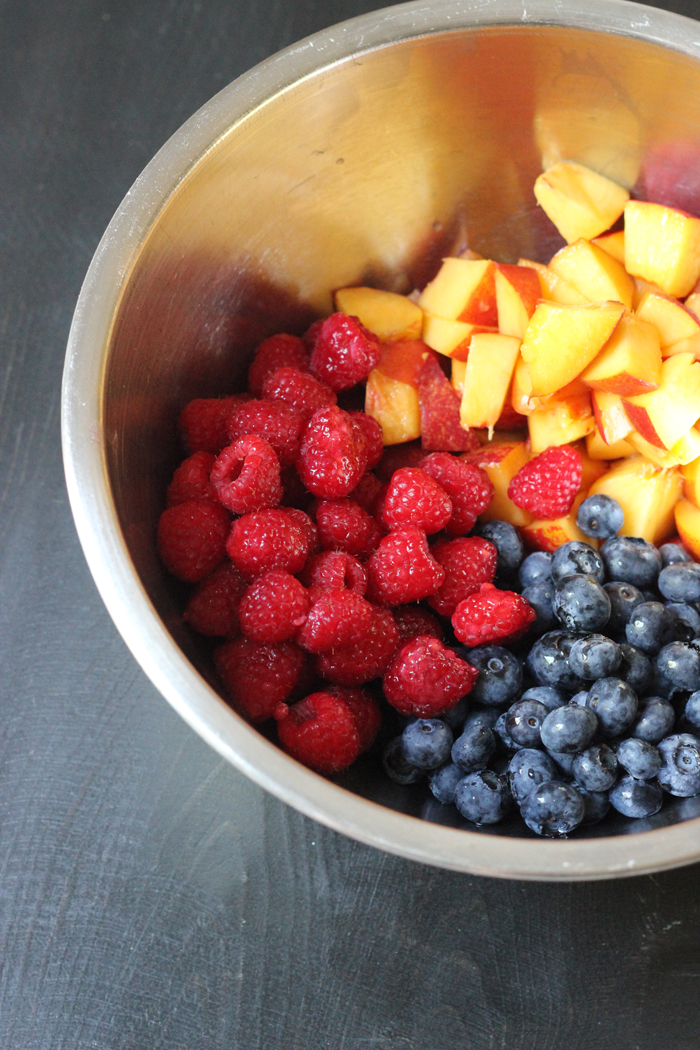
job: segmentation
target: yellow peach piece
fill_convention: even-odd
[[[700,319],[700,292],[694,291],[684,300],[684,305],[686,309],[691,311],[694,315]]]
[[[495,279],[498,325],[499,331],[505,335],[514,337],[521,340],[541,294],[541,287],[539,277],[531,268],[500,264],[496,266]]]
[[[632,445],[636,452],[640,453],[656,465],[661,467],[670,468],[684,465],[693,461],[700,455],[700,432],[697,427],[692,427],[670,450],[663,450],[646,441],[642,436],[635,431],[631,432],[627,439]]]
[[[684,497],[692,502],[698,507],[700,507],[700,458],[698,458],[682,466],[681,471],[684,481],[683,491]]]
[[[389,342],[418,339],[421,334],[423,319],[422,308],[405,296],[390,292],[367,287],[349,287],[337,290],[334,294],[336,309],[348,315],[357,317],[364,326],[373,333],[383,342]]]
[[[620,395],[598,391],[592,391],[592,406],[598,432],[603,442],[608,446],[612,446],[625,439],[633,429],[626,412]],[[611,456],[607,458],[616,458]]]
[[[538,177],[535,183],[534,190],[537,201],[569,244],[581,237],[592,238],[604,232],[615,222],[622,212],[629,195],[628,191],[613,181],[582,165],[571,161],[563,161],[552,166]]]
[[[605,443],[597,428],[586,436],[586,447],[589,458],[593,460],[604,461],[610,461],[628,457],[635,454],[635,450],[628,440],[621,439],[609,445]]]
[[[653,325],[637,318],[631,314],[625,314],[600,352],[580,376],[581,380],[593,389],[629,396],[659,388],[662,360],[658,333]]]
[[[623,508],[625,519],[621,532],[626,535],[639,536],[657,545],[673,532],[674,520],[674,507],[681,495],[683,486],[682,476],[678,470],[659,468],[642,456],[633,456],[614,466],[591,486],[588,495],[601,493],[615,498]]]
[[[385,375],[376,368],[368,376],[365,395],[365,412],[377,420],[382,429],[384,445],[400,444],[421,436],[421,420],[418,390],[413,386]]]
[[[576,288],[545,265],[521,257],[518,261],[519,266],[532,268],[537,272],[540,282],[542,298],[554,302],[567,305],[582,305],[589,301]]]
[[[679,210],[658,204],[636,200],[627,202],[625,206],[625,267],[629,274],[645,279],[657,285],[666,293],[681,298],[689,294],[700,276],[700,219]]]
[[[495,286],[494,280],[495,264],[491,261],[483,259],[445,258],[435,278],[426,287],[419,298],[419,306],[428,313],[447,319],[496,326],[496,315]]]
[[[624,305],[615,301],[579,306],[567,306],[544,301],[539,303],[525,333],[521,350],[522,356],[529,366],[534,396],[556,392],[581,374],[607,342],[624,312]]]
[[[700,335],[700,321],[688,308],[677,299],[649,288],[644,294],[635,310],[637,317],[654,325],[658,333],[662,350],[680,341]]]
[[[527,417],[530,440],[533,454],[539,454],[549,447],[571,443],[585,436],[596,427],[589,394],[564,400],[555,400],[546,408],[535,410]]]
[[[605,233],[598,237],[593,238],[593,242],[611,255],[619,262],[624,265],[624,230],[620,230],[613,232]]]
[[[597,549],[598,543],[595,539],[584,534],[577,525],[576,520],[578,509],[585,496],[582,492],[576,499],[569,514],[556,519],[547,520],[537,519],[522,528],[522,534],[525,541],[528,545],[536,549],[553,552],[565,543],[573,540],[582,541]]]
[[[464,388],[464,379],[468,362],[452,358],[451,366],[451,383],[453,388],[458,394],[461,399]]]
[[[675,505],[675,522],[678,533],[684,545],[696,560],[700,560],[700,509],[693,503],[686,499],[681,499]]]
[[[446,356],[456,359],[467,360],[471,338],[477,332],[491,331],[495,332],[496,328],[487,328],[469,323],[448,319],[424,312],[422,339],[429,347]]]
[[[504,520],[517,527],[522,527],[532,521],[534,517],[531,513],[516,506],[508,496],[508,488],[513,477],[530,459],[526,443],[522,441],[503,443],[497,441],[483,447],[475,453],[467,453],[465,457],[483,469],[493,484],[494,492],[491,502],[486,510],[480,516],[481,520]]]
[[[634,292],[634,283],[622,264],[598,245],[582,238],[557,252],[549,262],[549,268],[578,289],[589,302],[600,302],[605,300],[620,301],[631,309]]]
[[[492,427],[501,416],[520,349],[520,340],[512,336],[497,334],[475,334],[472,338],[464,378],[461,408],[461,422],[463,427]]]
[[[695,362],[692,354],[678,354],[663,361],[659,388],[649,393],[623,399],[625,410],[632,425],[648,442],[664,449],[670,449],[684,436],[700,417],[700,362]]]
[[[698,334],[678,341],[666,347],[662,348],[662,357],[665,358],[674,356],[679,354],[688,353],[692,354],[696,361],[700,360],[700,331]]]

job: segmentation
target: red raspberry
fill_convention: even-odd
[[[432,453],[421,462],[421,468],[439,483],[451,498],[453,509],[452,516],[445,526],[447,533],[457,536],[464,535],[473,528],[477,518],[490,504],[493,494],[493,485],[485,472],[477,466],[463,459],[459,459],[447,453]]]
[[[215,665],[236,710],[253,723],[259,723],[271,717],[277,705],[287,699],[300,681],[307,662],[307,656],[291,642],[263,645],[245,638],[240,638],[223,644],[214,651],[213,657]]]
[[[452,503],[445,490],[431,477],[421,469],[408,467],[397,470],[390,481],[385,499],[382,517],[391,529],[414,525],[429,534],[440,531],[452,517]]]
[[[273,570],[257,578],[248,588],[242,598],[238,612],[241,632],[248,638],[259,643],[275,643],[291,639],[306,621],[311,605],[311,600],[305,588],[294,576],[279,570]]]
[[[318,497],[330,499],[346,496],[358,483],[364,472],[364,447],[358,448],[354,422],[347,413],[335,406],[330,406],[315,413],[307,425],[303,435],[297,468],[300,478],[308,490]]]
[[[310,358],[310,371],[337,391],[347,389],[364,380],[379,361],[381,353],[380,341],[362,326],[358,319],[336,312],[324,320],[317,333]]]
[[[377,547],[383,534],[377,522],[358,504],[347,498],[330,501],[320,501],[316,508],[316,520],[322,549],[343,551],[358,558],[367,558]]]
[[[360,738],[355,719],[347,703],[339,697],[323,692],[316,692],[290,707],[281,703],[275,711],[279,740],[284,750],[306,766],[324,774],[330,774],[341,771],[354,762],[360,752]]]
[[[320,330],[325,320],[321,317],[312,323],[302,337],[304,343],[309,353],[313,350]]]
[[[357,559],[346,553],[338,551],[326,551],[309,558],[302,574],[302,581],[307,587],[336,588],[346,588],[362,596],[367,592],[367,574],[364,568]]]
[[[321,656],[317,659],[316,667],[320,676],[336,684],[348,687],[361,685],[380,676],[387,667],[399,643],[399,632],[391,612],[386,608],[375,607],[371,627],[364,639],[354,647]]]
[[[308,553],[307,557],[318,553],[321,549],[318,530],[311,517],[305,512],[299,509],[291,507],[283,508],[288,515],[297,526],[301,528],[308,542]]]
[[[299,477],[296,467],[290,466],[281,470],[281,481],[283,490],[282,503],[287,507],[298,508],[302,510],[306,510],[314,498],[305,488]]]
[[[473,537],[462,537],[451,541],[438,542],[432,549],[433,556],[445,571],[445,580],[436,593],[428,598],[428,604],[440,614],[447,617],[451,617],[459,603],[478,590],[482,584],[492,582],[496,573],[497,551],[495,545],[484,539]]]
[[[418,636],[407,643],[396,653],[383,679],[383,688],[387,701],[402,714],[425,718],[436,717],[451,708],[464,696],[470,692],[478,676],[478,671],[440,641],[432,636]]]
[[[349,708],[355,721],[359,736],[361,753],[366,751],[374,741],[381,726],[382,717],[380,708],[377,702],[366,690],[358,688],[349,689],[336,685],[329,685],[324,691],[343,700]]]
[[[398,605],[420,600],[435,592],[441,586],[446,573],[431,555],[424,532],[413,525],[397,530],[382,540],[376,552],[372,555],[367,564],[369,576],[369,594],[377,601],[391,605]]]
[[[233,412],[241,405],[250,399],[248,394],[241,394],[219,399],[212,398],[191,400],[181,412],[178,421],[178,425],[183,445],[188,453],[207,451],[215,456],[229,443],[228,432],[228,425]]]
[[[193,499],[205,499],[216,502],[216,495],[210,481],[210,471],[215,459],[212,453],[204,451],[199,451],[185,459],[175,471],[166,493],[166,503],[168,507]]]
[[[422,461],[426,458],[426,454],[422,449],[418,441],[385,447],[382,457],[376,467],[375,472],[383,483],[389,483],[395,472],[400,468],[422,466]]]
[[[179,579],[191,583],[198,582],[214,570],[226,556],[226,539],[230,526],[230,514],[221,505],[204,500],[190,500],[165,509],[160,518],[157,531],[157,545],[161,560],[170,573]]]
[[[340,589],[319,589],[305,623],[298,632],[296,638],[298,644],[307,651],[318,654],[348,648],[357,644],[368,632],[372,624],[372,606],[354,590]]]
[[[351,417],[362,430],[366,446],[366,463],[365,470],[370,470],[380,462],[384,450],[382,429],[377,420],[361,411],[349,412]]]
[[[554,519],[568,514],[581,485],[582,477],[582,462],[580,453],[569,445],[550,447],[524,465],[511,480],[508,490],[508,497],[519,507],[529,511],[542,519]]]
[[[251,434],[226,447],[215,460],[211,473],[211,481],[220,502],[234,513],[242,514],[278,506],[282,493],[279,461],[270,443],[261,437]]]
[[[294,575],[301,571],[305,563],[309,549],[308,535],[294,519],[288,509],[271,509],[244,515],[233,523],[226,545],[226,550],[232,562],[244,576],[251,578],[274,569],[282,570]]]
[[[444,631],[441,625],[433,615],[418,606],[409,605],[399,607],[393,610],[394,618],[400,632],[400,645],[404,644],[413,638],[423,635],[430,635],[444,642]]]
[[[189,624],[192,629],[207,636],[233,638],[239,634],[238,607],[247,586],[246,582],[238,571],[229,561],[215,569],[213,573],[201,581],[190,598],[183,614],[183,620]]]
[[[307,372],[309,365],[309,355],[304,341],[296,336],[285,334],[278,334],[270,337],[260,344],[248,371],[248,388],[255,398],[259,398],[262,394],[263,385],[267,377],[278,369],[285,367],[292,367]]]
[[[452,623],[457,639],[471,647],[498,641],[512,641],[522,636],[530,625],[536,618],[536,614],[525,598],[516,593],[499,589],[486,582],[480,588],[479,592],[473,594],[458,605],[452,617]]]
[[[375,514],[374,507],[375,501],[382,487],[382,484],[374,473],[366,472],[362,477],[356,487],[348,494],[350,498],[371,514]]]
[[[300,442],[306,419],[303,411],[283,401],[250,400],[235,410],[230,421],[228,431],[230,444],[233,444],[241,438],[251,434],[260,436],[268,441],[276,453],[281,467],[291,466],[295,462],[299,452]]]
[[[381,529],[387,532],[391,531],[390,526],[386,519],[385,514],[386,498],[389,488],[389,484],[383,484],[377,494],[371,511],[374,515]]]
[[[303,411],[306,419],[310,418],[318,409],[337,404],[336,393],[326,384],[316,379],[311,375],[296,368],[284,367],[268,375],[263,385],[263,398],[274,401],[279,400],[284,401]]]
[[[470,451],[479,446],[479,440],[475,433],[462,426],[460,415],[460,398],[443,371],[437,353],[427,353],[418,380],[418,389],[421,425],[421,441],[423,449],[430,451]]]

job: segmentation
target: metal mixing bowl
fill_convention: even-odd
[[[517,823],[488,832],[450,826],[446,810],[419,804],[410,789],[401,789],[361,766],[335,784],[294,762],[236,715],[219,695],[206,652],[181,625],[182,593],[155,556],[154,533],[169,477],[178,460],[174,420],[188,399],[233,391],[242,384],[253,347],[266,335],[282,330],[301,331],[311,319],[331,310],[330,289],[361,282],[402,290],[423,285],[456,238],[503,262],[525,256],[546,261],[556,244],[533,201],[532,183],[544,164],[574,158],[643,193],[700,209],[700,28],[690,20],[620,0],[429,0],[378,11],[315,35],[260,65],[214,97],[164,146],[131,189],[99,244],[77,305],[67,353],[63,400],[63,438],[69,492],[80,539],[103,599],[137,661],[181,716],[223,756],[269,791],[324,824],[382,849],[445,868],[528,879],[604,878],[672,867],[700,859],[700,799],[673,800],[651,821],[610,820],[569,841],[543,841],[527,835]]]

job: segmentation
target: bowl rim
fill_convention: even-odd
[[[375,803],[321,777],[290,758],[231,710],[188,661],[159,617],[134,568],[120,528],[108,478],[103,432],[102,399],[106,359],[114,317],[133,262],[157,215],[190,172],[230,129],[260,107],[304,80],[354,56],[410,39],[457,30],[519,25],[564,27],[623,35],[700,58],[700,24],[689,18],[624,0],[576,0],[565,7],[557,0],[417,0],[351,19],[303,39],[254,67],[215,95],[166,142],[127,193],[101,239],[82,285],[69,334],[62,387],[62,444],[68,494],[81,545],[101,597],[132,654],[153,683],[186,722],[223,757],[266,790],[322,824],[369,845],[428,865],[477,874],[528,880],[565,881],[601,879],[652,872],[684,865],[700,859],[700,817],[663,828],[625,835],[555,841],[483,834],[434,824]]]

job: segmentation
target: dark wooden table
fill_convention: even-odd
[[[0,1050],[488,1050],[696,1050],[700,1044],[700,868],[612,883],[555,886],[491,881],[418,866],[359,845],[305,819],[240,776],[195,736],[151,686],[122,643],[94,588],[77,541],[64,488],[59,437],[59,394],[65,342],[80,284],[100,236],[126,190],[165,139],[220,87],[272,52],[318,29],[381,5],[372,0],[4,0],[0,5],[0,703]],[[700,0],[676,0],[673,9],[700,18]]]

